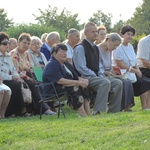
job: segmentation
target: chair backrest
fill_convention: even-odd
[[[42,77],[43,71],[42,67],[38,66],[34,66],[36,67],[32,67],[32,68],[37,80],[41,82],[42,82]]]

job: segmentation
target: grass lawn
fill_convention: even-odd
[[[142,111],[140,101],[137,97],[135,100],[136,104],[133,108],[133,112],[121,112],[113,114],[102,113],[102,114],[97,116],[83,117],[79,118],[77,112],[72,110],[67,106],[64,107],[66,114],[65,120],[62,115],[59,119],[55,116],[45,116],[44,114],[42,120],[39,119],[39,116],[27,117],[21,117],[5,119],[0,119],[0,150],[150,150],[150,111]]]

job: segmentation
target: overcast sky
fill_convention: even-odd
[[[92,14],[97,12],[97,10],[102,10],[102,12],[106,14],[110,13],[113,15],[112,22],[113,23],[117,22],[121,19],[125,21],[133,16],[134,11],[135,13],[135,8],[142,4],[143,0],[79,0],[30,0],[24,0],[26,1],[18,0],[0,0],[0,8],[4,8],[4,9],[7,14],[9,19],[14,19],[12,20],[16,23],[35,23],[34,19],[36,18],[31,14],[39,15],[39,11],[38,8],[44,10],[48,8],[48,5],[52,6],[52,8],[56,6],[60,12],[65,8],[73,14],[78,13],[78,18],[81,22],[82,23],[89,21],[88,20],[92,15]]]

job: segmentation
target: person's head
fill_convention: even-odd
[[[131,42],[133,38],[133,37],[135,34],[135,29],[130,25],[126,25],[122,27],[120,31],[121,37],[122,35],[123,40],[126,44]]]
[[[36,36],[32,36],[31,39],[31,43],[29,47],[29,49],[36,53],[39,53],[42,43],[41,39],[40,38]]]
[[[98,37],[98,32],[96,24],[95,24],[92,22],[87,22],[89,23],[85,24],[84,29],[84,33],[86,37],[89,41],[93,43]]]
[[[19,52],[23,52],[22,53],[29,49],[29,47],[31,43],[31,37],[29,33],[24,33],[20,34],[20,35],[18,39],[18,48]]]
[[[85,39],[84,29],[83,29],[81,30],[80,31],[80,40],[81,42],[84,38]]]
[[[55,44],[60,43],[60,34],[57,32],[51,32],[47,35],[46,40],[47,44],[51,47]]]
[[[117,33],[109,33],[111,34],[107,34],[105,42],[107,43],[107,47],[109,51],[113,51],[115,49],[121,44],[122,40],[121,36]]]
[[[106,37],[106,33],[107,31],[105,26],[104,25],[100,25],[98,28],[98,39],[96,40],[96,44],[100,44]]]
[[[80,35],[78,30],[74,28],[72,28],[68,30],[67,37],[68,41],[71,45],[72,46],[77,45],[75,44],[79,43],[80,39]]]
[[[15,38],[9,38],[9,52],[17,47],[17,39]]]
[[[4,32],[0,32],[0,51],[4,56],[5,54],[5,52],[9,51],[9,36]]]
[[[45,40],[48,34],[49,33],[44,33],[43,35],[42,33],[41,39],[42,43],[45,43],[46,40]]]
[[[57,44],[54,44],[51,51],[51,55],[55,58],[62,64],[64,64],[65,60],[66,62],[67,54],[67,46],[65,44],[61,43]]]

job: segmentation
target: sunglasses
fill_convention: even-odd
[[[6,45],[10,43],[9,41],[5,41],[0,43],[2,45]]]

